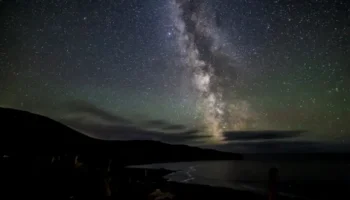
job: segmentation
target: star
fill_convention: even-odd
[[[34,1],[30,4],[20,3],[14,7],[10,1],[2,1],[2,6],[8,8],[1,16],[0,67],[0,105],[43,113],[52,118],[57,117],[54,109],[64,110],[66,104],[77,99],[85,101],[119,116],[129,116],[133,120],[139,120],[138,116],[169,121],[198,129],[199,133],[209,135],[219,140],[224,140],[224,131],[259,130],[305,129],[309,131],[313,138],[326,140],[336,135],[340,138],[349,137],[350,126],[343,112],[350,110],[349,100],[350,92],[348,33],[347,22],[343,13],[350,8],[348,1],[342,0],[336,2],[328,1],[312,5],[307,2],[263,1],[219,1],[214,4],[209,1],[156,0],[152,1],[125,1],[117,3],[111,0],[98,2],[70,3],[54,0],[45,2]],[[328,126],[330,118],[336,122],[338,126]]]

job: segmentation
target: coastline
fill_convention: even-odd
[[[128,172],[135,172],[139,174],[140,170],[141,171],[149,170],[153,172],[147,175],[156,175],[147,179],[150,180],[160,180],[158,181],[151,181],[145,182],[141,181],[143,178],[130,182],[127,190],[123,189],[123,194],[119,194],[125,197],[140,198],[142,199],[148,197],[153,193],[160,193],[158,192],[169,194],[175,199],[206,199],[217,198],[223,196],[234,199],[234,198],[238,198],[242,199],[244,198],[261,200],[262,199],[267,199],[268,197],[266,192],[256,192],[245,190],[241,190],[228,187],[224,187],[207,185],[192,183],[184,183],[166,180],[163,175],[161,179],[160,177],[156,177],[157,171],[158,169],[132,168]],[[282,196],[278,199],[302,199],[302,198]],[[164,174],[164,169],[159,169],[158,174]],[[170,169],[168,173],[173,173],[177,171],[170,172]],[[134,195],[127,195],[132,194]]]

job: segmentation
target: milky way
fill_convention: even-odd
[[[114,115],[136,121],[165,121],[170,124],[181,125],[197,130],[196,134],[207,134],[214,141],[222,141],[236,130],[308,130],[307,139],[320,140],[341,140],[349,138],[350,98],[350,52],[349,1],[343,0],[308,1],[214,0],[180,0],[80,1],[54,0],[48,1],[19,0],[15,1],[0,1],[0,105],[36,112],[55,118],[57,110],[64,110],[69,103],[78,100],[90,103]]]
[[[226,53],[224,49],[233,44],[227,42],[215,23],[215,13],[210,9],[209,5],[201,1],[174,1],[172,5],[174,9],[172,13],[177,31],[178,46],[182,57],[182,63],[190,69],[192,81],[198,95],[198,100],[197,104],[198,110],[202,115],[208,133],[212,134],[214,140],[221,141],[224,139],[222,134],[226,129],[235,130],[245,128],[245,122],[252,117],[248,103],[244,101],[236,102],[231,98],[228,102],[225,96],[225,90],[233,88],[236,81],[236,75],[233,56]],[[226,74],[230,71],[230,77]]]

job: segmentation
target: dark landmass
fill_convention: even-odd
[[[174,145],[153,141],[108,141],[89,137],[49,118],[27,112],[10,109],[0,108],[0,124],[1,128],[0,143],[0,183],[2,187],[0,194],[0,199],[19,199],[23,198],[48,199],[156,199],[150,194],[156,191],[172,195],[172,199],[211,199],[223,197],[233,199],[267,199],[267,195],[244,191],[200,185],[175,183],[166,181],[161,177],[173,171],[162,169],[146,169],[126,168],[127,165],[188,161],[213,160],[233,160],[242,159],[242,155],[180,145]],[[277,199],[289,199],[281,196]]]
[[[242,159],[242,155],[181,145],[173,145],[155,141],[110,141],[89,137],[49,118],[27,112],[12,109],[0,108],[0,124],[1,128],[0,143],[0,183],[2,187],[0,194],[0,199],[18,199],[23,198],[46,199],[111,199],[130,198],[134,199],[139,197],[149,199],[149,193],[158,188],[164,189],[168,185],[162,177],[172,171],[166,170],[150,170],[125,168],[128,165],[188,161],[213,160],[233,160]]]
[[[10,155],[15,154],[48,155],[61,155],[65,154],[76,155],[89,155],[89,157],[110,158],[117,158],[119,163],[125,165],[129,165],[166,162],[195,161],[204,160],[233,160],[242,159],[242,155],[208,149],[204,149],[182,145],[173,145],[155,141],[118,141],[102,140],[89,137],[74,130],[64,125],[49,118],[27,112],[12,109],[0,108],[0,121],[1,125],[0,150],[3,154]]]

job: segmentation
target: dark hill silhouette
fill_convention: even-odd
[[[122,165],[167,162],[193,161],[204,160],[233,160],[242,159],[242,155],[188,146],[184,145],[176,145],[168,144],[156,141],[120,141],[102,140],[90,137],[76,131],[60,123],[46,117],[28,112],[5,108],[0,108],[0,119],[1,127],[0,150],[2,154],[10,156],[15,155],[35,155],[46,156],[67,154],[74,155],[84,155],[89,157],[115,159]]]

